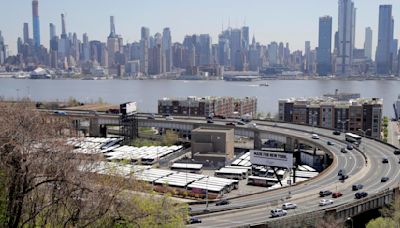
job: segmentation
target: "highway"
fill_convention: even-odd
[[[323,173],[323,178],[319,178],[290,188],[292,196],[289,200],[285,199],[288,194],[288,189],[279,190],[268,193],[241,198],[236,200],[232,200],[232,204],[239,203],[245,205],[251,202],[261,202],[256,206],[227,212],[221,212],[208,215],[199,216],[202,220],[202,224],[190,225],[190,227],[231,227],[261,223],[269,219],[283,219],[286,217],[278,218],[270,218],[270,210],[281,207],[284,202],[292,202],[298,205],[297,210],[288,210],[288,216],[298,214],[334,207],[355,201],[354,193],[350,187],[354,184],[363,184],[364,188],[360,191],[365,191],[370,195],[392,187],[397,187],[400,179],[399,166],[399,158],[393,154],[393,148],[370,139],[363,138],[359,148],[365,152],[368,161],[367,165],[362,155],[354,150],[345,154],[340,153],[340,148],[345,145],[343,133],[341,136],[333,136],[331,130],[319,129],[315,128],[314,132],[320,135],[320,141],[325,142],[328,140],[335,142],[336,144],[331,151],[337,158],[336,162],[332,166],[329,173]],[[334,200],[334,204],[330,206],[320,207],[318,204],[321,198],[318,194],[320,190],[340,191],[344,195]],[[288,127],[303,131],[312,131],[311,127],[288,124],[278,124],[275,128],[284,127]],[[349,175],[349,179],[342,183],[338,179],[337,173],[339,169],[345,169]],[[390,181],[383,183],[380,181],[383,176],[388,176]],[[381,163],[383,158],[388,158],[389,163],[385,164]],[[264,122],[256,122],[260,126]],[[308,135],[310,138],[310,133],[302,133]],[[330,137],[337,138],[333,141]]]
[[[299,207],[295,210],[289,210],[287,216],[306,213],[312,211],[316,211],[349,203],[356,201],[354,193],[350,187],[354,184],[361,184],[365,187],[360,191],[365,191],[370,195],[377,193],[389,188],[398,187],[400,181],[399,162],[400,157],[393,154],[394,148],[374,140],[366,138],[363,138],[359,148],[365,155],[365,157],[355,149],[346,153],[341,153],[340,149],[347,145],[344,138],[344,134],[337,136],[333,135],[331,130],[314,128],[307,126],[284,123],[278,123],[263,121],[252,121],[257,124],[258,131],[271,132],[295,137],[305,141],[310,141],[322,148],[327,148],[334,157],[334,161],[329,168],[314,179],[288,188],[274,190],[267,192],[245,196],[230,200],[230,204],[218,207],[211,203],[208,208],[212,212],[215,210],[222,210],[219,212],[195,216],[202,219],[202,223],[198,224],[188,225],[191,227],[232,227],[255,224],[263,222],[269,219],[283,219],[286,217],[278,218],[270,218],[270,210],[281,207],[284,202],[289,202],[296,203]],[[342,197],[335,199],[333,205],[322,207],[318,205],[320,198],[318,193],[322,190],[329,190],[333,192],[339,191],[344,194]],[[205,118],[174,117],[174,120],[168,121],[158,116],[155,120],[159,122],[194,123],[205,123]],[[341,169],[345,169],[350,178],[343,182],[339,181],[337,173]],[[205,204],[201,205],[192,205],[192,213],[199,213],[205,209]],[[230,119],[225,120],[216,120],[213,125],[225,125],[226,122],[234,122],[237,120]],[[114,115],[96,114],[101,118],[118,118],[118,116]],[[311,133],[312,131],[319,135],[320,139],[311,139]],[[68,111],[68,115],[89,115],[87,114],[78,112],[74,113]],[[385,176],[389,177],[388,182],[381,182],[381,178]],[[327,146],[327,141],[335,142],[335,146]],[[389,162],[386,164],[381,163],[383,158],[387,158]],[[144,113],[139,119],[147,118]],[[291,199],[287,199],[290,190]]]

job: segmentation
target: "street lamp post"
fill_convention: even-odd
[[[353,228],[353,220],[350,216],[349,218],[348,216],[347,221],[350,221],[351,223],[351,228]]]
[[[341,120],[339,120],[338,123],[342,125],[342,131],[344,134],[345,130],[345,125],[348,121],[349,123],[349,119],[343,121]]]
[[[358,129],[358,132],[359,130],[362,134],[363,132],[363,137],[366,137],[366,133],[372,130],[370,129],[368,129],[364,131],[363,129]]]

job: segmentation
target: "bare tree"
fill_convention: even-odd
[[[125,221],[131,222],[135,220],[127,217],[129,210],[124,210],[120,208],[129,208],[135,210],[132,203],[127,204],[125,196],[121,192],[128,190],[143,190],[143,185],[130,178],[121,178],[110,175],[100,175],[95,172],[99,157],[85,158],[73,152],[73,148],[67,146],[65,133],[72,133],[69,118],[56,118],[35,111],[34,106],[28,102],[12,104],[0,103],[0,182],[4,183],[0,188],[0,226],[15,227],[27,226],[32,227],[38,226],[59,227],[103,226],[105,224],[111,225]],[[182,218],[175,221],[182,222]]]

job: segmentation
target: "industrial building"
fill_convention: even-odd
[[[257,98],[253,97],[238,98],[228,97],[198,97],[190,96],[186,98],[163,98],[158,101],[158,114],[184,115],[187,116],[199,116],[206,117],[212,115],[216,116],[233,117],[240,117],[246,115],[256,116],[257,110]]]
[[[191,143],[192,147],[192,157],[197,161],[202,161],[208,166],[220,167],[225,166],[226,162],[232,160],[234,157],[234,129],[230,128],[225,129],[221,128],[218,129],[214,128],[200,127],[192,131]]]
[[[373,98],[369,99],[365,98],[354,99],[347,101],[338,101],[335,99],[324,97],[326,98],[310,98],[306,99],[300,98],[283,99],[279,101],[279,120],[291,123],[303,124],[312,126],[351,132],[368,136],[379,139],[381,136],[381,124],[383,104],[383,100],[379,98]]]

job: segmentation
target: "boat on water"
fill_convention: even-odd
[[[28,72],[24,72],[20,71],[20,72],[15,73],[12,77],[16,79],[26,79],[30,78],[30,73]]]
[[[266,82],[264,83],[259,84],[259,86],[264,87],[268,87],[270,85]]]

